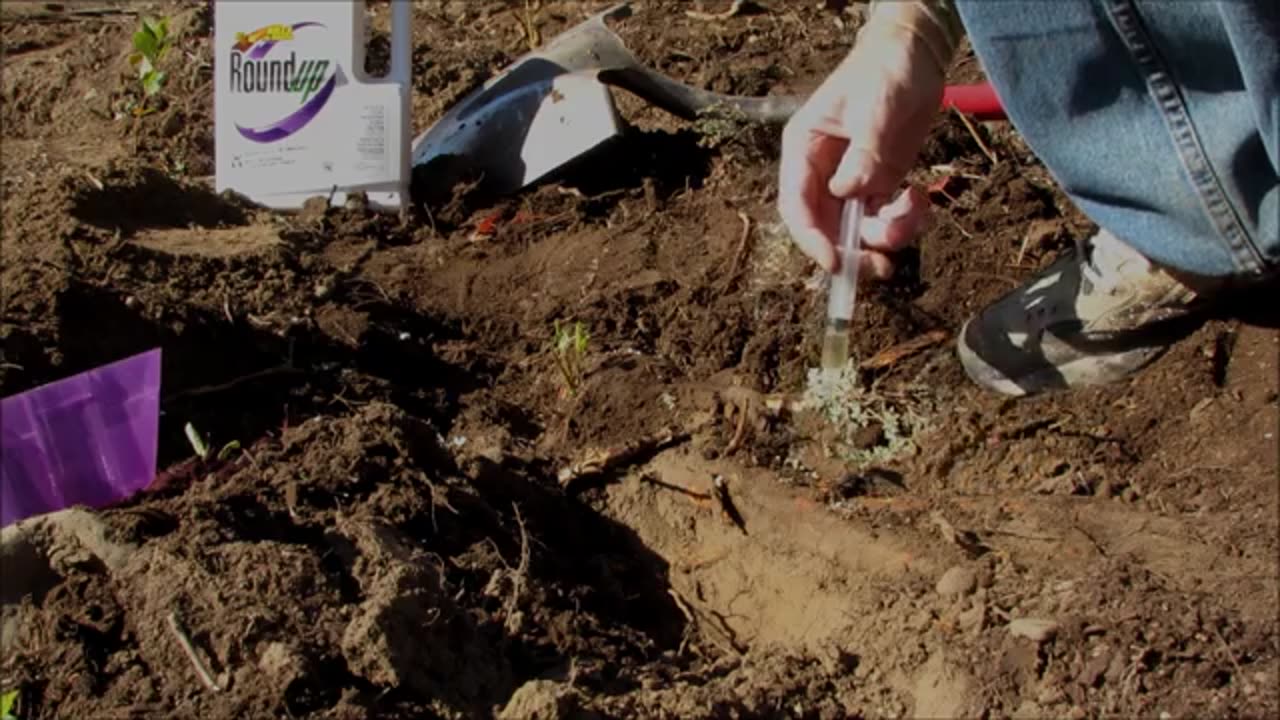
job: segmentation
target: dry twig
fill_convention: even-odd
[[[11,15],[7,14],[4,20],[30,22],[64,22],[76,18],[137,17],[138,11],[121,8],[102,7],[104,8],[89,8],[67,9],[51,12],[42,12],[34,14],[24,14],[20,12],[16,12]]]
[[[1237,678],[1243,679],[1244,675],[1241,667],[1237,661],[1234,653],[1226,641],[1220,630],[1219,630],[1216,625],[1211,627],[1214,634],[1227,658],[1233,667]]]
[[[176,611],[171,611],[167,617],[168,627],[196,671],[200,679],[207,689],[213,692],[217,692],[221,689],[197,653],[190,639],[180,626],[177,617]]]
[[[695,502],[705,502],[711,499],[710,495],[693,490],[677,484],[667,482],[655,476],[651,473],[641,474],[640,481],[661,489],[670,490],[685,495]]]
[[[286,365],[262,369],[221,383],[212,385],[196,387],[175,392],[164,399],[165,403],[178,399],[213,394],[230,390],[247,383],[279,375],[306,374],[303,370]]]
[[[892,366],[905,359],[945,340],[948,336],[948,331],[939,329],[930,331],[922,335],[890,347],[878,353],[860,364],[860,370],[874,370]]]
[[[735,282],[741,270],[742,265],[749,251],[749,241],[751,233],[751,219],[746,213],[738,212],[739,217],[743,224],[743,228],[737,248],[726,277],[726,289]]]
[[[510,634],[518,631],[523,618],[518,610],[520,601],[523,596],[530,558],[529,539],[525,523],[518,507],[513,502],[513,508],[520,533],[521,545],[519,566],[512,572],[512,590],[505,607],[505,627]]]
[[[994,165],[998,164],[998,158],[995,154],[981,138],[972,122],[965,114],[954,108],[951,109],[960,119],[970,134],[977,144],[979,148],[990,161]]]
[[[713,477],[712,495],[716,500],[720,510],[722,518],[741,531],[744,535],[748,534],[745,525],[745,521],[729,494],[728,486],[723,476],[717,475]]]
[[[749,413],[746,407],[738,409],[738,422],[733,436],[724,451],[726,455],[733,453],[740,447],[744,437]]]
[[[542,43],[542,38],[537,22],[542,6],[542,0],[524,0],[524,6],[523,17],[512,11],[515,16],[515,21],[523,39],[531,50],[536,50]]]

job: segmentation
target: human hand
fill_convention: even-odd
[[[927,216],[928,199],[912,187],[893,197],[914,164],[940,105],[945,79],[939,54],[926,42],[919,27],[913,28],[902,17],[877,19],[874,15],[860,34],[853,50],[791,119],[783,130],[778,209],[798,247],[830,273],[839,270],[838,238],[841,209],[846,199],[856,197],[864,201],[860,274],[885,279],[893,273],[891,254],[909,244]],[[905,7],[910,3],[886,3]]]

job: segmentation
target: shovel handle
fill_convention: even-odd
[[[610,68],[599,71],[598,78],[603,82],[629,91],[650,103],[685,120],[693,120],[703,113],[718,107],[726,108],[747,120],[767,124],[784,124],[803,104],[807,97],[795,95],[758,96],[740,96],[717,93],[690,86],[643,66]],[[990,83],[982,83],[945,86],[941,105],[943,109],[952,108],[982,120],[999,120],[1007,119],[1002,105]]]
[[[959,85],[951,85],[944,88],[942,103],[944,109],[953,108],[962,113],[973,116],[980,120],[1002,120],[1007,119],[1003,106],[996,92],[988,82]]]
[[[690,122],[702,114],[717,108],[725,108],[740,115],[746,120],[768,124],[782,124],[801,107],[806,98],[798,96],[735,96],[705,90],[682,83],[646,67],[638,65],[601,69],[597,77],[603,82],[626,90],[670,113]]]

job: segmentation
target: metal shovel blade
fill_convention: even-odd
[[[413,141],[412,165],[427,166],[445,158],[450,166],[481,174],[486,187],[497,192],[510,192],[526,186],[620,133],[620,120],[609,89],[597,79],[598,59],[592,57],[591,48],[612,34],[604,24],[604,18],[627,12],[625,2],[595,15],[553,39],[545,47],[526,54],[463,99]]]
[[[427,166],[447,157],[451,162],[437,166],[482,173],[485,185],[496,192],[511,192],[535,181],[621,133],[620,122],[608,85],[624,89],[660,108],[687,119],[713,107],[726,106],[748,120],[782,122],[800,105],[800,97],[745,97],[724,95],[688,86],[645,67],[604,22],[631,15],[630,2],[620,2],[553,38],[546,46],[526,54],[463,99],[413,141],[412,165]]]

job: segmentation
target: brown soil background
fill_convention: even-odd
[[[949,340],[868,374],[874,396],[916,403],[911,449],[859,464],[832,459],[822,423],[752,414],[736,447],[734,401],[801,389],[816,356],[822,302],[809,265],[776,229],[776,131],[749,128],[709,135],[618,93],[631,128],[615,148],[559,179],[511,198],[428,198],[406,223],[349,206],[276,216],[212,194],[212,15],[204,4],[157,2],[108,5],[171,16],[180,34],[161,111],[136,119],[123,110],[135,90],[126,60],[136,16],[83,14],[89,3],[3,4],[3,224],[0,392],[6,395],[159,345],[164,347],[163,480],[148,494],[102,513],[75,512],[37,524],[28,554],[43,570],[22,575],[7,556],[2,686],[20,688],[20,718],[825,717],[1275,717],[1280,710],[1277,620],[1277,309],[1273,294],[1206,322],[1139,377],[1113,387],[1014,401],[981,392],[966,381]],[[1006,124],[977,126],[992,160],[954,114],[942,114],[919,165],[918,183],[934,180],[944,164],[964,174],[894,281],[861,290],[854,349],[862,359],[933,330],[949,332],[1090,228]],[[618,31],[649,65],[696,85],[745,95],[813,88],[848,48],[861,4],[772,2],[721,22],[687,19],[688,2],[640,2]],[[508,3],[415,1],[415,123],[419,129],[525,49]],[[563,466],[674,428],[677,439],[614,473],[562,488]],[[581,392],[566,396],[549,345],[554,320],[583,322],[592,335]],[[219,446],[235,439],[246,449],[219,462],[196,463],[181,431],[190,420]],[[546,38],[605,4],[548,1],[536,20]],[[746,532],[689,493],[709,493],[714,476],[725,478]],[[220,687],[208,691],[167,625],[173,616]],[[1010,632],[1011,621],[1051,620],[1057,632],[1039,642]],[[386,58],[388,7],[377,3],[370,59]],[[885,451],[886,433],[873,427],[859,438],[863,451]],[[953,71],[958,82],[981,77],[971,57]],[[476,224],[497,214],[496,234],[476,237]]]

